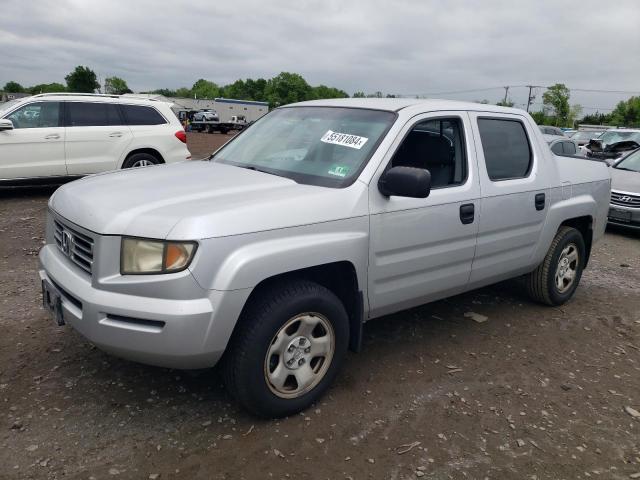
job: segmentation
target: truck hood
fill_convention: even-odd
[[[622,170],[614,168],[610,169],[612,182],[611,187],[612,190],[638,194],[640,195],[640,173],[626,170]]]
[[[58,189],[50,201],[50,208],[65,219],[88,230],[105,235],[125,235],[151,238],[181,240],[220,237],[343,219],[367,214],[366,185],[356,182],[348,188],[339,189],[299,184],[289,179],[233,166],[205,161],[194,161],[177,164],[140,168],[90,176],[67,184]]]

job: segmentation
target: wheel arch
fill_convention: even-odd
[[[124,163],[134,154],[143,153],[149,154],[157,158],[161,164],[166,163],[161,153],[156,149],[148,147],[141,148],[137,148],[127,153],[120,164],[120,168],[123,168]]]
[[[559,227],[565,226],[574,228],[580,232],[584,240],[585,246],[585,260],[584,267],[586,269],[590,256],[593,238],[593,217],[589,215],[577,217],[567,219],[562,222]]]
[[[349,320],[349,349],[355,352],[361,351],[362,335],[362,329],[364,317],[364,298],[363,293],[359,285],[355,265],[349,261],[337,261],[330,263],[312,266],[276,274],[261,281],[254,287],[243,308],[240,318],[251,303],[257,296],[270,289],[277,289],[279,284],[286,282],[298,280],[306,280],[314,282],[326,288],[335,294],[343,304],[347,312]],[[234,331],[239,327],[237,322]]]

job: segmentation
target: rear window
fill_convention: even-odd
[[[118,110],[117,105],[108,103],[88,102],[66,102],[67,114],[67,125],[72,127],[93,126],[103,126],[124,125]]]
[[[129,125],[153,125],[166,124],[167,122],[159,112],[152,107],[139,105],[122,105],[125,116]]]
[[[478,124],[485,160],[486,167],[489,178],[494,181],[527,177],[532,161],[532,154],[524,126],[520,121],[514,120],[479,118]]]
[[[574,143],[572,142],[563,142],[564,152],[565,154],[574,155],[578,152],[577,151]]]

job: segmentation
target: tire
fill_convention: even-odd
[[[136,153],[131,155],[127,158],[123,164],[123,169],[130,168],[135,168],[159,164],[161,162],[156,156],[146,153]]]
[[[586,250],[582,234],[574,228],[563,226],[557,232],[543,261],[536,269],[525,277],[526,286],[529,295],[534,301],[553,306],[565,304],[573,295],[580,281],[586,258],[585,254]]]
[[[222,362],[222,373],[227,390],[245,409],[258,416],[268,418],[282,417],[298,413],[318,400],[333,381],[344,361],[348,347],[349,333],[348,316],[343,304],[334,293],[322,286],[306,280],[298,280],[277,284],[258,294],[245,308],[230,342]],[[319,355],[314,357],[313,350]]]
[[[228,133],[228,129],[226,128],[221,128],[220,131],[221,134],[226,135]]]

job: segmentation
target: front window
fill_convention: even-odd
[[[623,170],[627,170],[636,172],[640,172],[640,149],[639,149],[629,155],[614,166],[614,168]]]
[[[32,128],[47,128],[60,126],[60,102],[37,102],[27,104],[13,112],[4,118],[11,120],[15,129]]]
[[[620,142],[625,141],[634,141],[640,144],[640,132],[620,131],[607,131],[599,138],[602,142],[602,147],[605,148],[610,145]]]
[[[211,157],[212,161],[265,172],[288,178],[300,183],[338,188],[343,188],[353,183],[396,118],[395,113],[375,110],[329,107],[285,107],[269,113]]]

